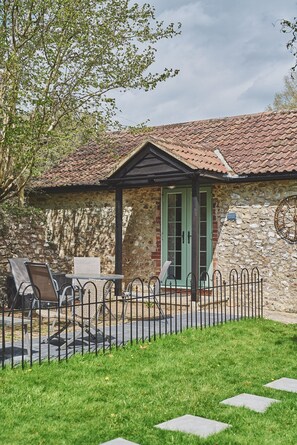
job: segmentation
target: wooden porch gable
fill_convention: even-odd
[[[158,184],[163,184],[174,179],[179,180],[188,181],[190,176],[194,173],[193,169],[177,159],[162,149],[150,142],[146,142],[136,153],[133,154],[120,165],[117,169],[106,181],[107,183],[131,187]]]

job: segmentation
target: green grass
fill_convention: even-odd
[[[0,372],[0,443],[5,445],[16,444],[95,445],[119,437],[144,445],[174,444],[179,445],[210,444],[297,445],[297,394],[269,389],[264,384],[281,377],[297,378],[297,340],[296,325],[285,325],[265,320],[247,320],[203,330],[190,330],[180,334],[159,339],[153,343],[138,344],[103,355],[77,356],[66,362],[37,365],[30,369],[6,369]],[[184,414],[191,414],[209,418],[232,424],[232,428],[206,439],[201,439],[196,436],[156,429],[154,425]],[[272,405],[265,413],[261,414],[246,409],[220,405],[219,401],[243,392],[280,399],[281,403]]]

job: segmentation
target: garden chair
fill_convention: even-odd
[[[52,273],[47,263],[42,263],[26,262],[25,265],[28,273],[29,279],[33,289],[33,300],[31,308],[34,309],[36,305],[40,307],[44,304],[61,306],[66,300],[71,301],[73,298],[73,293],[70,291],[70,295],[66,295],[70,288],[71,291],[72,286],[63,286],[58,288],[57,282],[53,277]]]
[[[72,322],[71,315],[68,315],[65,310],[65,303],[72,303],[74,294],[71,290],[73,286],[65,286],[59,289],[58,288],[47,263],[40,263],[26,262],[25,264],[33,291],[33,299],[31,309],[31,311],[37,307],[37,313],[41,318],[52,322],[52,324],[50,332],[52,332],[48,340],[49,343],[53,338],[57,338]],[[58,321],[59,325],[55,332],[53,332]],[[70,290],[70,295],[66,293]]]
[[[111,310],[105,302],[108,296],[113,283],[105,280],[90,280],[92,281],[85,280],[81,280],[74,279],[72,283],[74,289],[80,292],[82,291],[86,294],[89,288],[95,285],[97,290],[97,295],[103,294],[103,304],[101,310],[101,316],[103,313],[103,309],[111,314],[112,319],[116,317],[112,314]],[[100,274],[101,270],[100,259],[99,257],[74,257],[74,274]],[[79,284],[79,286],[76,285]]]
[[[15,285],[16,292],[13,297],[10,310],[13,310],[16,306],[18,298],[22,299],[21,300],[21,305],[22,309],[27,307],[26,297],[31,298],[33,292],[30,283],[30,279],[24,262],[29,262],[29,258],[23,257],[25,258],[12,258],[8,259],[10,266],[11,272]]]
[[[99,274],[100,272],[100,258],[98,257],[74,257],[74,273],[95,273]]]
[[[167,274],[171,261],[165,261],[159,274],[158,277],[153,277],[150,279],[148,284],[144,283],[140,279],[136,279],[130,282],[127,287],[123,295],[124,304],[123,311],[123,319],[125,319],[127,310],[128,302],[136,301],[138,300],[142,302],[153,303],[157,306],[161,319],[165,319],[165,314],[161,306],[159,299],[161,295],[161,286]]]
[[[100,274],[101,270],[100,269],[100,257],[74,257],[73,270],[75,274],[89,274],[87,273],[94,274]],[[81,292],[83,288],[86,293],[88,287],[90,287],[87,280],[79,280],[75,279],[71,282],[73,286],[76,291]],[[99,289],[103,284],[97,281],[95,282],[91,282],[96,283],[96,287]]]
[[[30,344],[30,340],[29,336],[28,327],[30,324],[30,318],[22,318],[14,316],[15,315],[10,313],[15,309],[18,298],[22,299],[21,300],[21,309],[27,308],[27,303],[24,297],[31,297],[29,301],[32,299],[33,290],[30,281],[25,264],[29,259],[25,257],[23,258],[12,258],[8,259],[10,266],[11,272],[15,285],[16,292],[13,297],[9,312],[8,312],[7,316],[0,317],[0,326],[9,327],[12,331],[15,328],[21,328],[23,331],[23,336],[26,350],[29,357],[31,352]]]
[[[96,285],[90,282],[85,282],[80,295],[82,296],[80,304],[74,304],[74,291],[73,286],[68,286],[61,289],[57,289],[49,266],[45,263],[26,263],[27,268],[34,294],[36,300],[39,308],[37,312],[41,317],[52,321],[51,334],[48,339],[49,342],[54,339],[60,339],[60,335],[72,324],[79,327],[84,331],[89,334],[92,339],[96,339],[98,331],[96,318],[102,306],[102,300],[97,297],[98,293]],[[68,340],[66,340],[62,348],[69,346],[75,341],[75,334]],[[73,304],[68,305],[71,309],[71,313],[66,313],[67,305],[69,301]],[[58,329],[54,330],[54,328],[59,321]],[[69,287],[73,291],[69,296]]]

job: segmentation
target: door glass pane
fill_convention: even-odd
[[[175,236],[176,232],[176,226],[175,222],[168,222],[168,236]]]
[[[176,196],[173,194],[169,194],[168,197],[168,208],[173,207],[175,206],[176,200]]]
[[[182,196],[181,193],[177,194],[176,194],[173,193],[168,195],[168,205],[169,209],[171,207],[177,208],[175,207],[181,207],[182,200]]]
[[[169,251],[173,251],[175,247],[175,238],[171,237],[168,236],[168,249]]]
[[[176,264],[180,265],[181,263],[181,253],[180,251],[176,251]]]
[[[177,206],[176,211],[176,219],[179,221],[183,220],[182,219],[182,211],[181,207],[178,208]]]
[[[206,253],[206,245],[207,245],[206,241],[206,237],[202,237],[201,235],[200,240],[200,251],[205,251]]]
[[[205,222],[200,222],[200,235],[202,236],[206,236],[207,232],[207,223]]]
[[[182,273],[182,271],[181,266],[177,266],[176,264],[175,269],[174,278],[177,280],[181,279]]]
[[[174,221],[175,221],[176,213],[176,209],[174,208],[168,208],[168,220],[169,222]]]
[[[207,211],[206,207],[201,206],[200,209],[200,220],[201,222],[205,222],[206,220],[207,215]]]
[[[202,206],[206,207],[207,203],[207,196],[206,192],[200,192],[200,206]]]
[[[206,252],[200,252],[200,268],[206,268]]]

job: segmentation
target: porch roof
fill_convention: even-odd
[[[136,149],[132,151],[124,158],[120,162],[114,166],[114,171],[112,174],[120,169],[133,157],[140,153],[146,145],[151,145],[159,149],[163,152],[179,161],[193,170],[200,170],[211,171],[219,173],[227,173],[227,168],[215,153],[209,149],[206,144],[200,144],[196,147],[192,147],[191,144],[185,144],[178,141],[174,141],[153,137],[149,137],[142,142]]]
[[[114,176],[116,172],[148,143],[153,145],[185,166],[187,171],[200,171],[217,174],[223,177],[254,177],[260,175],[274,175],[297,174],[297,110],[277,112],[267,112],[256,114],[198,121],[147,128],[140,131],[124,131],[110,133],[97,143],[91,142],[75,151],[46,173],[34,183],[34,187],[47,188],[100,185],[107,179]]]

